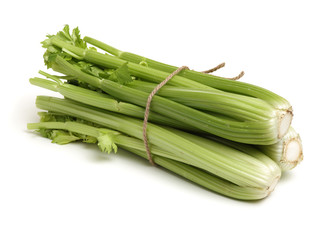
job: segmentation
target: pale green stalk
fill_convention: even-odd
[[[221,77],[215,76],[211,74],[206,74],[192,70],[185,70],[179,75],[192,80],[199,83],[218,89],[229,92],[241,94],[242,95],[255,97],[263,100],[267,102],[273,106],[277,109],[285,110],[291,110],[291,106],[287,100],[276,94],[266,89],[250,84]],[[178,67],[159,62],[148,58],[131,53],[122,51],[102,42],[90,37],[86,36],[83,40],[103,50],[116,56],[121,59],[129,62],[138,64],[144,62],[148,68],[150,68],[169,73],[175,71]]]
[[[95,91],[76,86],[71,84],[64,83],[57,78],[42,72],[42,74],[55,79],[52,81],[40,78],[31,78],[30,81],[31,84],[51,90],[59,93],[65,97],[73,100],[87,104],[92,106],[119,113],[124,114],[128,116],[135,117],[139,119],[143,119],[144,115],[145,109],[139,106],[132,104],[118,101],[114,99],[109,95]],[[191,131],[197,131],[197,129],[178,121],[165,116],[163,116],[152,111],[149,117],[149,121],[152,122]],[[55,81],[57,79],[60,81]]]
[[[264,165],[261,167],[250,168],[259,160],[252,157],[247,157],[239,151],[235,151],[230,157],[223,156],[204,147],[190,141],[170,130],[149,123],[147,129],[149,143],[156,145],[164,150],[174,154],[178,153],[182,155],[184,159],[188,159],[192,165],[201,168],[238,185],[260,188],[268,188],[273,185],[274,181],[280,177],[278,171],[272,171],[273,166]],[[142,121],[138,120],[114,113],[109,114],[101,110],[82,104],[68,100],[40,96],[37,99],[36,104],[38,108],[50,111],[56,112],[80,118],[124,133],[142,140],[143,125]],[[234,158],[240,158],[245,159],[244,163],[237,164]]]
[[[232,117],[244,121],[253,121],[268,120],[273,118],[277,119],[277,111],[270,105],[264,101],[256,98],[225,92],[220,92],[207,89],[208,90],[171,86],[163,86],[157,94],[158,95],[180,103],[197,109],[214,112]],[[149,93],[158,85],[151,83],[137,80],[128,84],[129,87]]]
[[[256,144],[271,144],[278,141],[278,134],[279,122],[275,119],[242,122],[219,118],[186,106],[165,98],[158,96],[154,96],[151,105],[151,110],[158,113],[185,123],[209,133],[235,141]],[[73,76],[93,86],[101,89],[105,92],[118,99],[124,101],[145,107],[148,97],[148,93],[119,84],[110,80],[100,78],[87,74],[60,57],[57,57],[53,66],[59,71],[65,74]]]
[[[267,159],[271,159],[278,164],[282,171],[287,171],[293,169],[303,160],[303,156],[302,143],[299,135],[291,126],[288,132],[279,142],[271,145],[251,145],[234,142],[225,139],[212,136],[208,136],[208,138],[246,153],[257,158],[261,160],[265,158]]]
[[[275,186],[272,188],[264,189],[260,189],[248,187],[241,187],[237,185],[232,183],[200,169],[184,163],[176,161],[171,160],[171,159],[156,155],[154,155],[153,158],[155,163],[183,177],[208,189],[223,195],[233,198],[243,200],[257,200],[262,199],[266,197],[273,191]],[[125,149],[145,158],[147,154],[143,151],[133,149],[126,147],[122,147]]]
[[[146,81],[151,81],[157,83],[162,82],[170,74],[165,72],[164,72],[137,64],[130,62],[128,63],[123,60],[113,56],[104,54],[88,49],[79,48],[63,41],[55,36],[49,39],[50,44],[52,44],[60,48],[67,53],[71,54],[71,56],[79,60],[84,60],[103,67],[110,68],[117,68],[126,63],[131,74],[141,79],[146,79]],[[287,131],[291,121],[292,115],[292,111],[290,105],[283,108],[275,108],[275,118],[268,121],[263,121],[253,122],[253,124],[257,123],[259,129],[261,127],[271,130],[268,134],[272,134],[272,140],[264,143],[258,143],[254,140],[244,141],[241,139],[233,139],[219,133],[219,136],[227,138],[231,140],[254,144],[271,144],[276,142],[284,136]],[[218,91],[220,94],[222,91],[212,88],[184,77],[178,76],[178,75],[169,81],[173,85],[194,88],[201,88],[204,90]],[[117,93],[112,90],[109,93],[113,95],[122,93],[119,88]],[[215,131],[210,126],[211,133],[216,135],[219,131]],[[145,105],[146,100],[141,100],[141,106]],[[129,98],[129,96],[119,95],[119,99],[121,96]],[[230,129],[233,124],[230,122]],[[194,127],[201,127],[198,124]],[[131,102],[135,104],[140,104],[139,103]],[[224,128],[226,126],[220,126]],[[212,120],[207,122],[212,122]],[[203,129],[201,130],[208,131]]]
[[[175,156],[155,146],[152,146],[152,150],[153,158],[156,164],[196,183],[203,187],[223,195],[234,198],[244,200],[254,200],[261,199],[269,195],[272,189],[267,189],[263,190],[249,187],[241,187],[200,169],[181,162],[174,161],[166,156]],[[35,129],[59,129],[90,136],[99,139],[102,132],[105,133],[112,134],[114,143],[123,148],[145,158],[146,156],[145,149],[142,141],[138,139],[124,135],[118,132],[112,130],[93,127],[86,124],[75,122],[41,122],[39,123],[32,123],[28,124],[28,129],[32,130]]]
[[[278,163],[282,170],[285,171],[290,170],[296,167],[303,159],[302,141],[299,134],[291,127],[286,135],[278,142],[272,145],[258,146],[257,147],[268,156]]]

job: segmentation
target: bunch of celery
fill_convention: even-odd
[[[291,169],[302,160],[302,148],[300,138],[290,126],[292,118],[292,108],[288,101],[272,92],[256,86],[189,70],[184,70],[179,74],[173,77],[153,98],[150,111],[147,133],[152,156],[156,164],[218,193],[234,198],[249,200],[265,198],[273,190],[281,175],[281,170]],[[60,93],[65,99],[43,96],[37,96],[36,107],[48,111],[41,113],[41,122],[28,124],[28,129],[37,129],[43,136],[51,139],[56,143],[63,144],[75,141],[81,141],[89,143],[97,143],[101,150],[107,152],[116,151],[118,146],[146,158],[142,132],[145,107],[149,93],[172,72],[178,68],[133,54],[121,51],[90,37],[81,38],[77,27],[70,33],[69,27],[65,26],[63,30],[54,35],[48,35],[42,45],[46,50],[44,57],[45,65],[62,75],[54,75],[39,71],[45,78],[31,78],[30,83]],[[86,47],[88,43],[107,52],[101,54],[95,47]]]

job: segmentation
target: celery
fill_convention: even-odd
[[[278,164],[282,171],[287,171],[293,169],[303,160],[303,156],[302,143],[299,135],[291,126],[288,132],[279,142],[271,145],[251,145],[234,142],[225,139],[212,136],[208,136],[208,138],[241,151],[261,160],[265,158],[265,154],[267,156]]]
[[[292,111],[290,105],[288,104],[280,108],[273,107],[273,113],[271,117],[264,121],[249,121],[242,123],[233,121],[227,122],[221,121],[217,127],[213,124],[219,119],[213,118],[209,119],[200,124],[193,121],[186,122],[189,124],[204,131],[232,140],[246,143],[263,145],[275,143],[285,135],[291,122],[292,116]],[[51,45],[60,49],[58,54],[69,54],[68,58],[78,61],[85,61],[106,68],[119,68],[127,64],[130,74],[138,78],[158,83],[165,79],[170,74],[158,70],[130,62],[128,62],[116,57],[100,53],[90,49],[77,47],[63,40],[58,36],[52,36],[44,42],[44,46],[48,49]],[[104,78],[99,78],[99,80],[94,80],[91,78],[82,79],[83,74],[77,72],[79,79],[85,81],[89,84],[95,86],[108,88],[108,90],[102,89],[115,97],[125,101],[125,99],[134,104],[144,106],[146,101],[143,91],[137,91],[131,90],[126,86],[121,88],[117,85],[113,85],[112,81],[104,81]],[[222,94],[224,92],[184,77],[176,76],[169,82],[171,85],[207,90]],[[65,63],[61,63],[60,57],[49,57],[46,53],[46,64],[56,70],[64,73],[64,67],[68,67]],[[163,105],[172,106],[172,102],[166,102],[167,99],[158,98],[156,95],[153,101],[153,109],[156,102],[165,102]],[[255,131],[253,130],[258,129],[254,136],[239,136],[239,132]],[[184,107],[184,112],[189,111],[187,119],[192,116],[198,119],[200,115],[195,112],[191,112]],[[238,100],[235,104],[240,108],[244,108],[244,102]],[[257,136],[264,138],[264,141],[256,140]],[[161,111],[162,109],[153,110],[164,115]],[[264,101],[264,107],[268,107],[268,103]],[[180,118],[175,118],[182,122],[184,120]],[[227,131],[234,132],[234,134],[228,134]],[[239,95],[234,99],[239,99],[239,96],[247,96]],[[229,117],[237,118],[237,115]],[[220,132],[225,129],[227,132]],[[259,100],[265,101],[261,97]],[[262,129],[263,133],[260,133],[260,129]],[[255,112],[254,116],[259,115]],[[206,123],[211,126],[205,126]],[[177,116],[169,116],[174,118]]]
[[[273,107],[264,101],[259,99],[226,92],[220,92],[207,89],[208,90],[171,86],[163,86],[157,94],[158,95],[180,103],[194,108],[224,115],[229,115],[232,117],[242,121],[249,121],[268,120],[276,117],[276,112]],[[140,81],[134,81],[127,85],[132,88],[140,90],[149,93],[156,87],[156,84]]]
[[[279,180],[283,171],[293,168],[302,160],[302,149],[301,140],[297,133],[290,127],[293,115],[291,106],[287,100],[270,91],[256,86],[190,70],[183,70],[173,78],[154,95],[150,107],[149,121],[147,128],[149,151],[143,140],[144,113],[148,97],[155,87],[178,68],[130,53],[124,52],[90,37],[81,38],[77,27],[71,33],[67,24],[63,30],[54,35],[48,35],[41,45],[46,50],[43,56],[46,66],[64,75],[57,76],[40,71],[46,78],[31,78],[29,83],[62,94],[64,99],[39,95],[36,100],[36,107],[48,111],[40,113],[41,119],[39,123],[31,123],[27,125],[28,129],[36,129],[42,136],[52,139],[53,143],[64,144],[76,141],[97,144],[102,152],[117,152],[118,146],[145,158],[149,153],[156,164],[188,179],[212,191],[234,198],[248,200],[260,199],[269,195]],[[92,47],[88,47],[87,42],[108,52],[104,54]]]
[[[279,123],[277,118],[268,119],[268,120],[242,122],[223,119],[197,110],[159,96],[154,96],[150,110],[185,123],[191,126],[218,136],[227,138],[234,141],[263,145],[278,142],[278,127]],[[60,72],[73,76],[80,80],[100,89],[114,97],[120,100],[135,104],[140,106],[145,107],[148,96],[148,93],[118,83],[113,81],[102,78],[100,78],[84,72],[76,66],[57,56],[53,65]]]
[[[277,109],[281,109],[286,111],[291,109],[291,105],[289,104],[287,100],[276,94],[266,89],[250,84],[237,81],[234,81],[220,77],[191,70],[185,70],[179,75],[210,87],[233,93],[236,93],[257,98],[264,100],[273,106]],[[138,64],[144,62],[148,68],[156,69],[157,70],[170,73],[176,70],[177,67],[170,65],[166,64],[131,53],[122,51],[117,49],[91,37],[85,36],[83,40],[111,54],[116,56],[121,59],[129,62]]]
[[[110,96],[106,94],[87,89],[63,82],[57,78],[45,73],[41,72],[44,76],[53,77],[54,81],[52,81],[40,78],[31,78],[30,81],[31,84],[45,88],[54,91],[58,92],[67,98],[81,102],[89,105],[97,107],[114,112],[115,112],[141,119],[143,119],[144,113],[144,108],[125,102],[120,102],[114,99]],[[170,118],[169,117],[165,117],[159,114],[152,112],[149,117],[149,121],[155,123],[169,126],[191,131],[196,131],[197,129],[193,128],[188,125]]]
[[[93,138],[89,143],[97,143],[98,147],[103,151],[110,153],[112,149],[116,152],[118,146],[145,158],[146,155],[144,146],[141,140],[128,136],[116,131],[86,124],[88,122],[79,121],[79,122],[67,120],[63,122],[57,121],[56,117],[46,122],[34,123],[27,124],[27,128],[31,130],[36,129],[40,132],[49,133],[44,136],[51,138],[55,143],[64,144],[64,140],[60,142],[60,135],[56,134],[62,129],[62,135],[67,139],[69,135],[75,137],[65,143],[81,140],[87,143],[86,139]],[[162,167],[182,176],[208,189],[223,195],[238,199],[247,200],[255,200],[263,198],[267,196],[272,192],[275,185],[265,189],[259,189],[251,187],[243,187],[233,184],[226,180],[195,167],[172,159],[180,157],[160,149],[159,147],[153,146],[152,152],[155,163]]]
[[[258,147],[261,151],[278,163],[282,170],[285,171],[290,170],[294,168],[303,160],[302,143],[301,139],[298,133],[291,126],[288,132],[280,141],[276,143],[271,145],[259,146]]]
[[[224,156],[190,141],[166,128],[157,126],[153,124],[148,124],[147,130],[149,143],[156,145],[165,150],[172,153],[178,153],[182,155],[188,160],[190,164],[203,169],[238,185],[243,186],[262,188],[268,188],[272,185],[274,181],[280,177],[279,168],[275,167],[273,161],[266,164],[258,165],[260,161],[239,151],[232,150],[229,156]],[[41,109],[60,113],[76,117],[113,129],[142,140],[142,121],[131,118],[118,114],[108,112],[69,100],[39,96],[36,101],[36,106]],[[236,159],[245,159],[238,165]]]

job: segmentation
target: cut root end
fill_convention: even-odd
[[[283,138],[288,131],[292,121],[293,115],[292,109],[289,109],[280,114],[279,119],[278,136],[279,139]]]
[[[280,162],[282,169],[287,170],[293,169],[295,167],[303,160],[303,152],[301,140],[299,136],[295,137],[297,138],[288,139],[290,140],[284,142],[283,157]]]

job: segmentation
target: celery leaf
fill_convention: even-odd
[[[103,129],[100,129],[99,132],[99,136],[97,137],[98,143],[98,147],[104,152],[110,153],[112,150],[112,148],[115,154],[117,151],[117,146],[115,143],[114,138],[116,134],[115,132]]]
[[[73,135],[67,134],[60,134],[53,138],[52,143],[56,143],[62,145],[79,140],[81,139]]]
[[[115,77],[117,82],[123,85],[126,85],[132,82],[133,80],[129,72],[129,70],[127,64],[127,63],[122,64],[119,68],[114,71]]]
[[[52,38],[56,38],[80,48],[87,49],[87,45],[85,41],[81,38],[79,28],[77,27],[72,30],[72,34],[70,34],[70,29],[69,25],[65,25],[62,31],[60,31],[55,35],[47,35],[47,39],[41,42],[43,48],[46,48],[46,51],[43,56],[45,64],[48,68],[51,68],[56,58],[56,56],[60,56],[68,61],[72,60],[72,56],[64,50],[51,44],[51,40]]]

